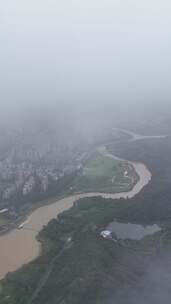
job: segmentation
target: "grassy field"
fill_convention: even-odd
[[[0,214],[0,227],[2,227],[4,225],[8,224],[9,220],[9,219],[6,215],[2,214]]]
[[[79,176],[74,179],[72,187],[73,192],[89,192],[93,191],[104,192],[110,192],[112,193],[130,190],[136,182],[138,177],[134,169],[130,163],[123,161],[113,159],[107,156],[104,156],[97,153],[87,160]]]

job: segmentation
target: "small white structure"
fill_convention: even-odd
[[[18,229],[22,229],[26,223],[27,224],[29,221],[30,220],[26,220],[26,221],[19,225],[18,228]]]
[[[111,231],[107,230],[105,230],[101,232],[100,235],[104,238],[112,238],[112,234]]]

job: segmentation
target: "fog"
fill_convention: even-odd
[[[89,170],[85,167],[85,161],[102,146],[112,142],[129,141],[129,135],[122,130],[130,130],[143,135],[171,135],[171,1],[167,0],[60,0],[0,0],[0,7],[0,173],[0,209],[12,210],[10,223],[0,224],[0,233],[16,226],[21,214],[33,208],[28,204],[42,200],[44,194],[63,196],[65,177],[80,176]],[[124,288],[116,294],[114,300],[112,295],[111,303],[127,303],[151,304],[170,303],[170,288],[171,276],[168,270],[170,266],[170,259],[165,252],[158,261],[156,258],[137,283],[136,287]],[[155,177],[157,187],[169,178],[170,186],[170,162],[168,162],[167,174]],[[167,136],[165,145],[161,153],[167,149],[170,156],[170,144]],[[67,181],[67,195],[75,191]],[[151,165],[162,167],[155,158]],[[146,155],[145,144],[141,155]],[[120,128],[120,133],[115,132],[114,127]],[[59,181],[59,193],[55,192]],[[128,177],[126,170],[123,177]],[[8,294],[4,301],[11,297]],[[114,175],[112,182],[116,181]]]
[[[171,1],[147,0],[143,1],[93,0],[81,1],[75,0],[71,1],[37,0],[24,1],[20,0],[7,0],[0,3],[0,34],[1,38],[0,75],[1,79],[0,88],[1,109],[6,108],[7,112],[11,109],[15,110],[36,105],[38,108],[43,105],[73,105],[75,110],[80,105],[86,108],[96,108],[99,104],[103,105],[102,110],[110,105],[135,108],[146,105],[164,102],[169,103],[171,94],[170,59],[171,43],[169,39],[171,24]]]
[[[128,287],[124,288],[119,292],[115,295],[114,299],[111,300],[110,304],[115,304],[113,303],[122,304],[137,304],[135,303],[144,304],[159,304],[163,303],[168,304],[170,303],[171,292],[170,289],[171,275],[169,270],[171,261],[170,258],[170,252],[165,252],[164,254],[160,255],[160,257],[153,260],[148,267],[144,269],[145,274],[141,279],[137,281],[136,287]]]

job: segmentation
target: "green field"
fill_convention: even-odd
[[[87,162],[84,168],[84,175],[87,176],[96,177],[100,176],[110,177],[112,178],[114,174],[115,175],[124,173],[122,171],[123,163],[117,160],[115,160],[111,158],[98,154],[89,160]]]
[[[104,192],[108,192],[112,193],[130,190],[137,181],[138,177],[133,167],[130,163],[123,161],[113,159],[110,157],[101,155],[100,153],[97,153],[92,156],[86,161],[82,170],[80,174],[74,179],[72,187],[71,187],[73,192],[88,192],[93,191]]]
[[[6,216],[8,215],[0,214],[0,227],[4,226],[4,225],[8,224],[9,220],[10,219]]]

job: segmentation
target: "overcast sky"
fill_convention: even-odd
[[[85,104],[115,102],[125,104],[129,102],[138,103],[154,101],[170,101],[171,95],[171,0],[87,0],[83,1],[77,0],[31,0],[27,1],[21,0],[6,0],[0,2],[0,37],[1,42],[0,51],[0,100],[1,106],[39,103],[64,102],[76,102]]]

